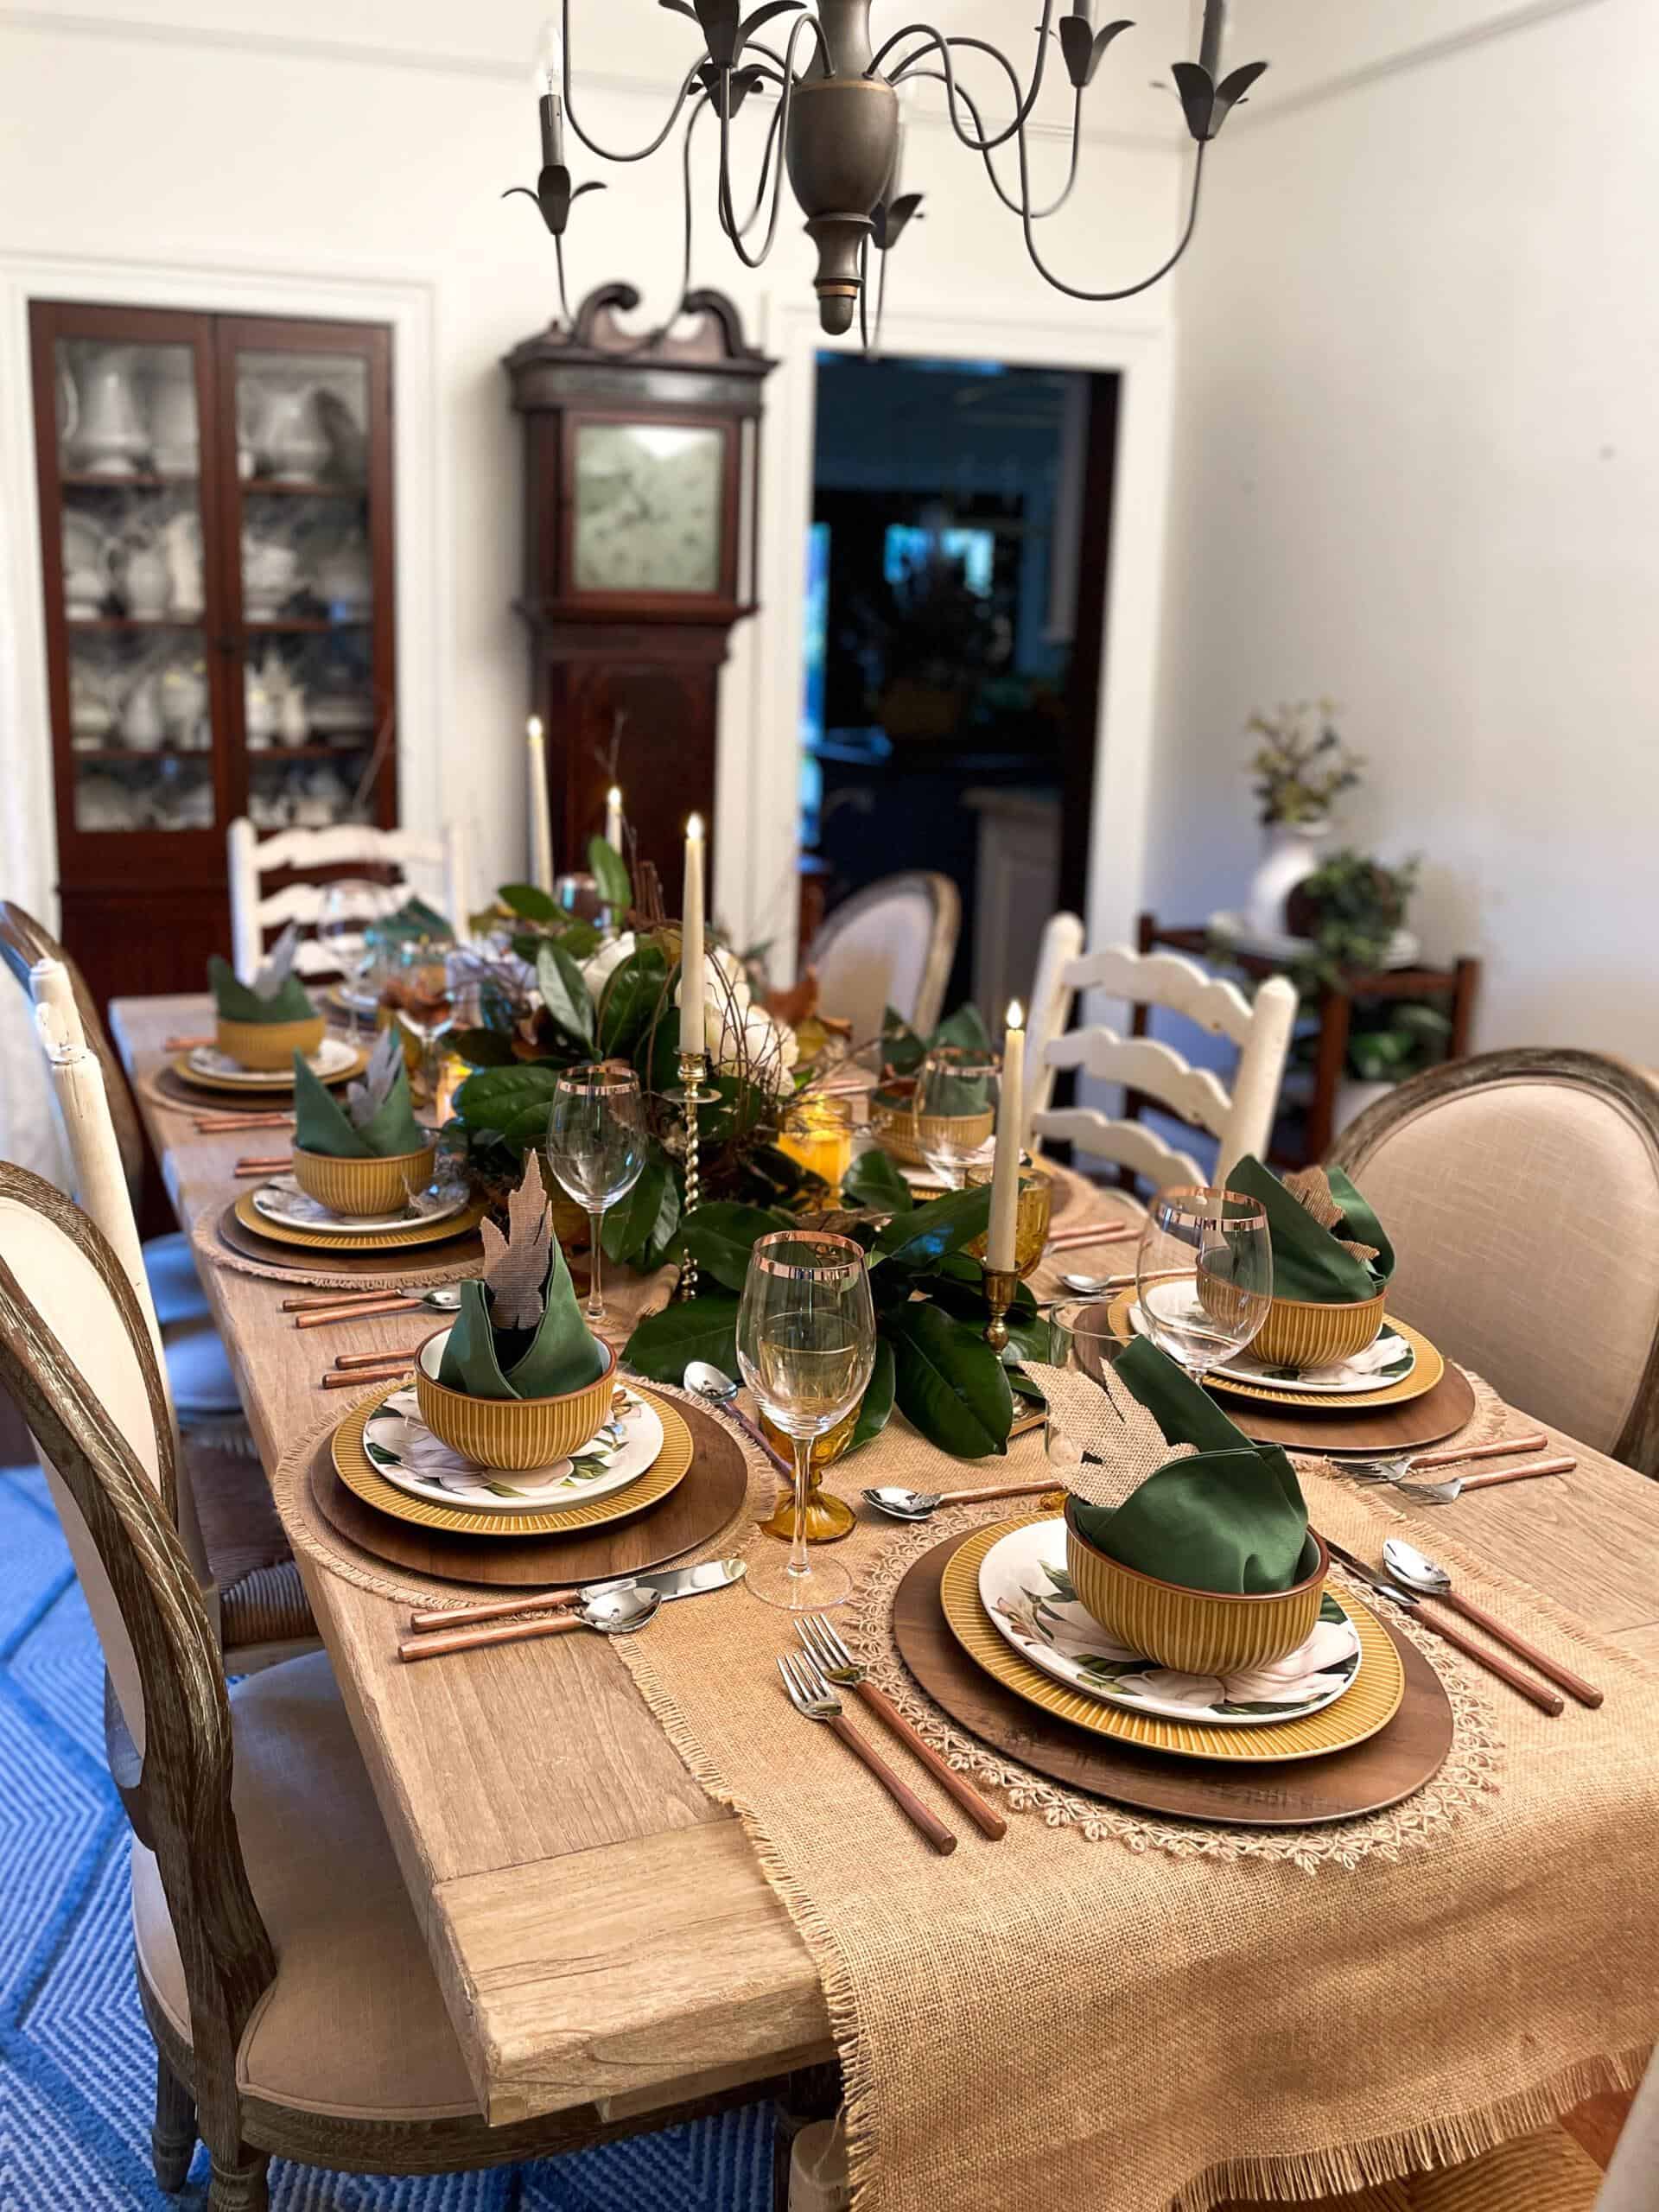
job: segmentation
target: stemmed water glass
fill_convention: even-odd
[[[939,1047],[929,1052],[917,1077],[913,1101],[916,1141],[932,1172],[952,1189],[963,1188],[968,1168],[993,1160],[1001,1065],[989,1052],[957,1047]]]
[[[393,1020],[399,1020],[417,1038],[421,1049],[420,1068],[423,1094],[429,1100],[437,1096],[436,1041],[452,1024],[454,1011],[448,974],[448,948],[446,944],[425,938],[404,938],[387,948],[381,1002]]]
[[[550,1121],[546,1154],[551,1171],[565,1192],[590,1215],[592,1249],[590,1289],[583,1313],[594,1330],[604,1323],[601,1235],[604,1213],[632,1189],[645,1166],[648,1129],[638,1076],[620,1063],[601,1063],[575,1067],[559,1076]]]
[[[837,1562],[811,1560],[806,1541],[806,1503],[811,1484],[810,1457],[813,1440],[835,1427],[861,1400],[871,1377],[875,1350],[875,1319],[864,1252],[854,1240],[826,1232],[788,1229],[760,1238],[752,1250],[737,1321],[737,1355],[743,1376],[770,1422],[791,1439],[793,1465],[794,1529],[787,1560],[751,1563],[746,1586],[761,1601],[798,1614],[816,1611],[842,1602],[852,1593],[852,1577]]]
[[[359,1017],[373,1019],[375,969],[385,949],[376,943],[375,925],[396,911],[400,894],[397,887],[365,878],[341,878],[324,887],[318,911],[315,937],[340,975],[340,988],[354,1025]]]
[[[1223,1189],[1191,1186],[1165,1190],[1150,1202],[1137,1256],[1137,1287],[1140,1313],[1153,1340],[1197,1379],[1239,1354],[1253,1340],[1268,1316],[1273,1291],[1272,1252],[1266,1212],[1255,1198]]]

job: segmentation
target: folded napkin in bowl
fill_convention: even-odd
[[[218,954],[209,957],[208,976],[218,1014],[227,1020],[261,1024],[313,1020],[316,1010],[298,977],[290,971],[298,947],[297,925],[288,925],[250,984],[239,982],[229,963]]]
[[[495,1399],[529,1399],[564,1395],[596,1381],[605,1369],[606,1355],[584,1323],[562,1249],[553,1232],[551,1213],[533,1154],[523,1181],[510,1200],[507,1236],[486,1221],[480,1226],[486,1255],[484,1279],[462,1281],[458,1318],[447,1336],[437,1379],[447,1388],[471,1396]]]
[[[1254,1155],[1245,1154],[1228,1176],[1229,1187],[1258,1200],[1267,1215],[1272,1249],[1274,1297],[1321,1303],[1354,1303],[1372,1299],[1388,1285],[1395,1268],[1395,1251],[1374,1211],[1339,1167],[1310,1167],[1281,1179]]]
[[[415,1116],[410,1096],[400,1030],[393,1024],[380,1034],[363,1078],[348,1084],[344,1108],[320,1080],[300,1052],[294,1052],[295,1144],[303,1151],[343,1159],[398,1158],[423,1149],[431,1140]]]
[[[1078,1501],[1073,1514],[1079,1532],[1102,1552],[1140,1573],[1189,1588],[1230,1594],[1255,1594],[1287,1590],[1313,1571],[1317,1554],[1308,1532],[1306,1509],[1294,1471],[1282,1448],[1254,1444],[1179,1367],[1148,1339],[1138,1338],[1094,1378],[1069,1369],[1027,1364],[1049,1403],[1051,1418],[1083,1455],[1068,1484]]]
[[[890,1006],[885,1008],[881,1039],[883,1082],[875,1096],[880,1103],[908,1112],[914,1103],[913,1087],[902,1079],[914,1077],[918,1082],[926,1058],[943,1049],[954,1049],[971,1060],[991,1059],[992,1042],[976,1007],[969,1003],[960,1007],[924,1039]],[[988,1077],[963,1075],[936,1079],[931,1085],[926,1111],[934,1116],[969,1116],[984,1112],[989,1105]]]
[[[454,940],[454,932],[448,918],[417,895],[412,895],[391,915],[373,922],[368,933],[375,943],[389,944],[426,940],[448,943]]]

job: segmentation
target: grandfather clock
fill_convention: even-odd
[[[569,868],[603,822],[611,741],[622,716],[618,775],[640,850],[671,875],[686,815],[698,810],[718,836],[714,817],[719,678],[734,622],[754,612],[760,437],[763,381],[774,364],[745,344],[736,308],[716,290],[690,293],[674,334],[647,341],[620,328],[617,318],[639,304],[634,288],[617,283],[594,289],[582,304],[569,331],[557,325],[520,343],[505,359],[514,407],[524,416],[527,468],[525,593],[518,605],[531,632],[531,702],[547,727],[550,811],[557,863]]]

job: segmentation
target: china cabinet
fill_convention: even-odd
[[[244,813],[263,831],[361,820],[397,823],[390,333],[385,327],[40,302],[31,304],[31,339],[62,931],[99,997],[199,987],[207,954],[229,944],[226,827]]]

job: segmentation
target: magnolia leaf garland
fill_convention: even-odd
[[[543,1316],[543,1291],[551,1257],[552,1220],[537,1160],[533,1154],[527,1162],[524,1175],[508,1202],[508,1234],[505,1236],[487,1217],[479,1226],[485,1249],[484,1281],[490,1294],[493,1325],[499,1330],[534,1330]]]

